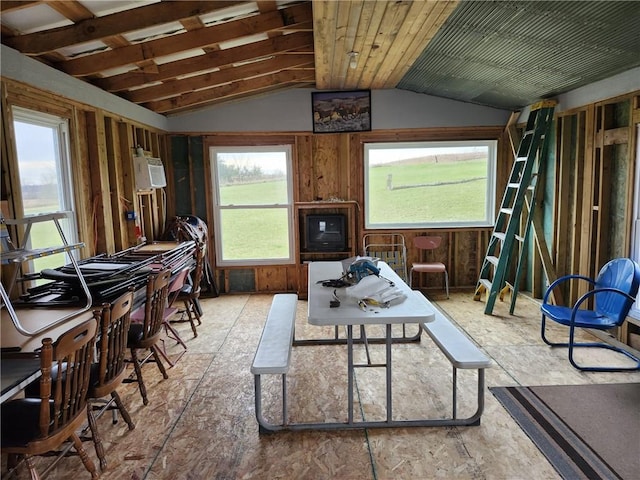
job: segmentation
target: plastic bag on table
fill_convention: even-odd
[[[355,299],[358,304],[362,306],[362,302],[368,305],[387,307],[394,303],[400,303],[406,299],[406,295],[388,280],[374,275],[370,275],[363,278],[355,285],[351,286],[346,289],[347,296]]]

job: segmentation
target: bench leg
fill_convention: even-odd
[[[470,425],[480,425],[480,417],[483,412],[484,408],[484,401],[485,379],[485,369],[481,367],[478,371],[478,397],[477,401],[478,405],[477,414],[477,421]]]
[[[288,422],[287,395],[287,387],[286,374],[282,374],[282,422],[283,426],[286,426]]]
[[[269,423],[264,418],[262,410],[262,399],[261,376],[259,373],[254,376],[255,413],[259,426],[259,433],[271,433],[285,429],[288,423],[287,385],[286,378],[286,374],[282,374],[282,423],[279,425]]]
[[[478,377],[477,404],[477,408],[476,413],[469,418],[469,422],[467,425],[475,426],[480,425],[480,418],[484,408],[485,371],[485,368],[479,368],[477,373]],[[453,370],[452,381],[453,385],[452,390],[453,420],[457,420],[457,369],[454,365]]]
[[[453,415],[453,419],[457,419],[457,369],[454,365],[453,370],[452,380],[453,382],[452,395]]]

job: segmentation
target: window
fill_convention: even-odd
[[[494,221],[496,156],[497,140],[481,141],[386,143],[372,143],[364,145],[365,169],[365,227],[369,229],[492,226]]]
[[[276,146],[244,147],[211,147],[210,154],[212,169],[216,226],[215,231],[217,264],[221,266],[293,263],[292,181],[291,174],[291,148],[288,144]]]
[[[22,200],[24,216],[74,210],[73,191],[68,142],[68,119],[15,107],[13,107],[13,114],[20,192]],[[43,222],[32,225],[29,248],[41,248],[61,245],[61,240],[53,222]],[[33,268],[38,271],[44,268],[55,268],[69,262],[65,253],[34,260]],[[59,222],[69,243],[77,243],[77,231],[74,218],[73,217]]]
[[[631,258],[640,263],[640,162],[636,162],[635,183],[635,195],[634,220],[631,246],[632,244]],[[640,320],[640,291],[636,297],[636,301],[631,310],[630,315]],[[640,124],[636,124],[636,158],[640,160]]]

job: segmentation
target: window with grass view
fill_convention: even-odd
[[[365,225],[367,229],[457,227],[488,226],[493,224],[495,192],[496,141],[457,141],[451,142],[373,143],[364,145],[365,167]]]
[[[73,193],[73,185],[70,166],[68,138],[68,119],[16,107],[12,107],[18,172],[23,211],[18,217],[74,210]],[[62,246],[62,241],[53,222],[34,223],[30,235],[30,241],[26,248],[38,248]],[[34,271],[62,266],[70,261],[64,253],[43,257],[35,260],[30,268]],[[68,243],[77,243],[77,236],[74,214],[67,219],[61,220],[60,223]]]
[[[217,264],[222,265],[241,265],[293,263],[291,149],[289,145],[244,147],[214,147],[210,149],[215,197],[214,202],[216,221],[215,235]]]

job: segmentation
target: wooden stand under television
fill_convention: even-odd
[[[298,294],[301,299],[307,299],[307,263],[313,261],[345,259],[358,254],[357,215],[357,201],[318,201],[316,202],[298,202],[294,204],[294,208],[296,253],[296,261],[298,265]],[[303,250],[306,219],[307,215],[320,214],[345,214],[346,222],[347,246],[345,250],[332,252],[333,251],[313,252]]]

